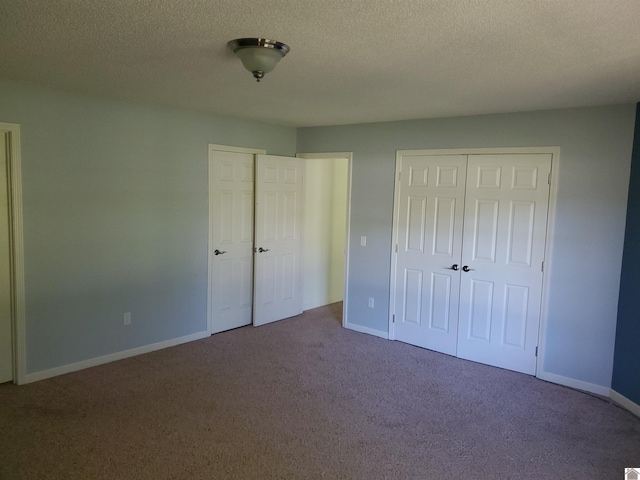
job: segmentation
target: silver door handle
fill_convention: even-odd
[[[459,270],[459,266],[458,264],[454,264],[450,267],[445,267],[448,269],[450,269],[454,271],[458,271]]]
[[[462,269],[464,272],[468,272],[476,269],[470,269],[467,265],[466,265],[462,267]]]
[[[215,256],[227,253],[226,251],[221,251],[217,249],[215,249],[214,254]]]

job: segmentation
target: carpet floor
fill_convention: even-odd
[[[398,342],[392,342],[340,328],[341,304],[333,304],[261,328],[245,327],[194,342],[22,386],[0,385],[0,479],[9,479],[369,479],[623,479],[625,468],[640,464],[640,418],[601,399],[528,376],[454,358]]]

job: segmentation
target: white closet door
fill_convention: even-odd
[[[257,155],[255,188],[256,196],[255,208],[256,216],[255,220],[254,269],[254,310],[253,319],[254,327],[302,313],[302,281],[301,277],[302,247],[304,176],[305,163],[303,159],[266,155]]]
[[[457,353],[459,357],[534,375],[537,362],[535,358],[539,330],[542,280],[542,263],[544,258],[549,189],[548,181],[551,165],[551,154],[525,154],[521,155],[469,155],[464,220],[464,233],[460,295],[458,346]]]
[[[394,334],[398,340],[452,355],[456,354],[458,319],[459,271],[462,243],[462,225],[465,188],[466,155],[428,156],[406,156],[402,160],[397,216],[397,255]]]
[[[210,180],[209,190],[212,196],[210,203],[211,213],[210,236],[211,240],[210,251],[210,315],[213,333],[252,324],[253,264],[254,180],[254,154],[222,151],[212,151],[209,164]]]

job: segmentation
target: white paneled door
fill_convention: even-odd
[[[542,290],[542,263],[544,259],[551,162],[551,154],[527,154],[523,155],[469,155],[468,165],[460,294],[458,348],[458,357],[535,375]]]
[[[209,315],[212,320],[211,331],[214,333],[251,324],[252,319],[253,269],[254,185],[254,153],[212,151],[210,157],[209,173],[210,209],[210,296]]]
[[[395,307],[395,339],[452,355],[456,354],[458,319],[459,268],[462,245],[462,219],[463,215],[467,158],[463,155],[445,156],[411,156],[403,159],[398,202],[396,290]]]
[[[0,132],[0,383],[12,381],[13,377],[12,329],[11,320],[10,253],[9,230],[9,219],[8,214],[9,210],[8,197],[6,141],[4,132]]]
[[[209,293],[208,312],[211,334],[251,324],[258,326],[302,313],[301,255],[302,251],[304,159],[263,155],[254,150],[211,145],[209,161],[210,222],[209,267]]]
[[[302,313],[302,281],[301,277],[304,179],[305,161],[297,158],[263,155],[257,155],[255,188],[256,196],[255,208],[256,216],[255,220],[254,269],[254,306],[253,319],[254,327]]]
[[[529,374],[535,374],[542,288],[542,263],[544,259],[551,162],[551,154],[502,154],[498,155],[409,155],[402,158],[396,206],[397,247],[395,281],[395,338],[410,343],[460,357]]]

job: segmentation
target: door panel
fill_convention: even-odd
[[[526,324],[526,319],[529,302],[529,288],[523,286],[505,285],[505,310],[502,340],[505,345],[510,345],[516,347],[525,348],[526,329],[522,327]]]
[[[547,180],[551,166],[551,155],[545,154],[517,155],[469,155],[468,166],[462,262],[470,271],[461,271],[458,352],[459,357],[535,375],[535,354],[538,338],[542,289],[542,262],[544,257],[549,187]]]
[[[475,205],[475,210],[473,230],[467,230],[472,236],[471,240],[472,244],[472,258],[475,260],[483,260],[495,263],[497,234],[499,202],[492,200],[476,200]]]
[[[528,202],[511,202],[510,207],[510,211],[507,248],[508,248],[507,263],[513,266],[518,265],[526,267],[531,267],[532,245],[535,221],[535,203],[530,201]]]
[[[402,171],[399,188],[395,313],[394,335],[396,339],[452,355],[456,354],[458,298],[460,274],[450,268],[454,264],[459,264],[462,245],[462,226],[466,165],[466,155],[426,156],[409,156],[402,159]]]
[[[450,315],[450,302],[432,302],[429,311],[429,325],[431,329],[440,330],[445,333],[449,331]],[[446,275],[431,272],[431,297],[436,299],[441,298],[451,299],[451,301],[456,301],[451,296],[451,275]]]
[[[491,312],[493,309],[493,291],[494,283],[489,281],[484,281],[473,279],[470,282],[468,305],[469,305],[469,328],[468,337],[473,339],[487,342],[490,341],[490,325],[489,321]],[[464,301],[464,297],[460,300]]]
[[[293,316],[302,313],[302,281],[301,277],[304,175],[305,164],[302,159],[264,155],[258,155],[256,159],[256,195],[255,210],[256,214],[255,255],[255,279],[253,324],[257,326]]]
[[[212,320],[212,334],[250,324],[252,320],[253,264],[253,186],[254,155],[249,153],[214,151],[209,164],[212,219],[210,236],[211,274],[211,289],[210,316]]]

